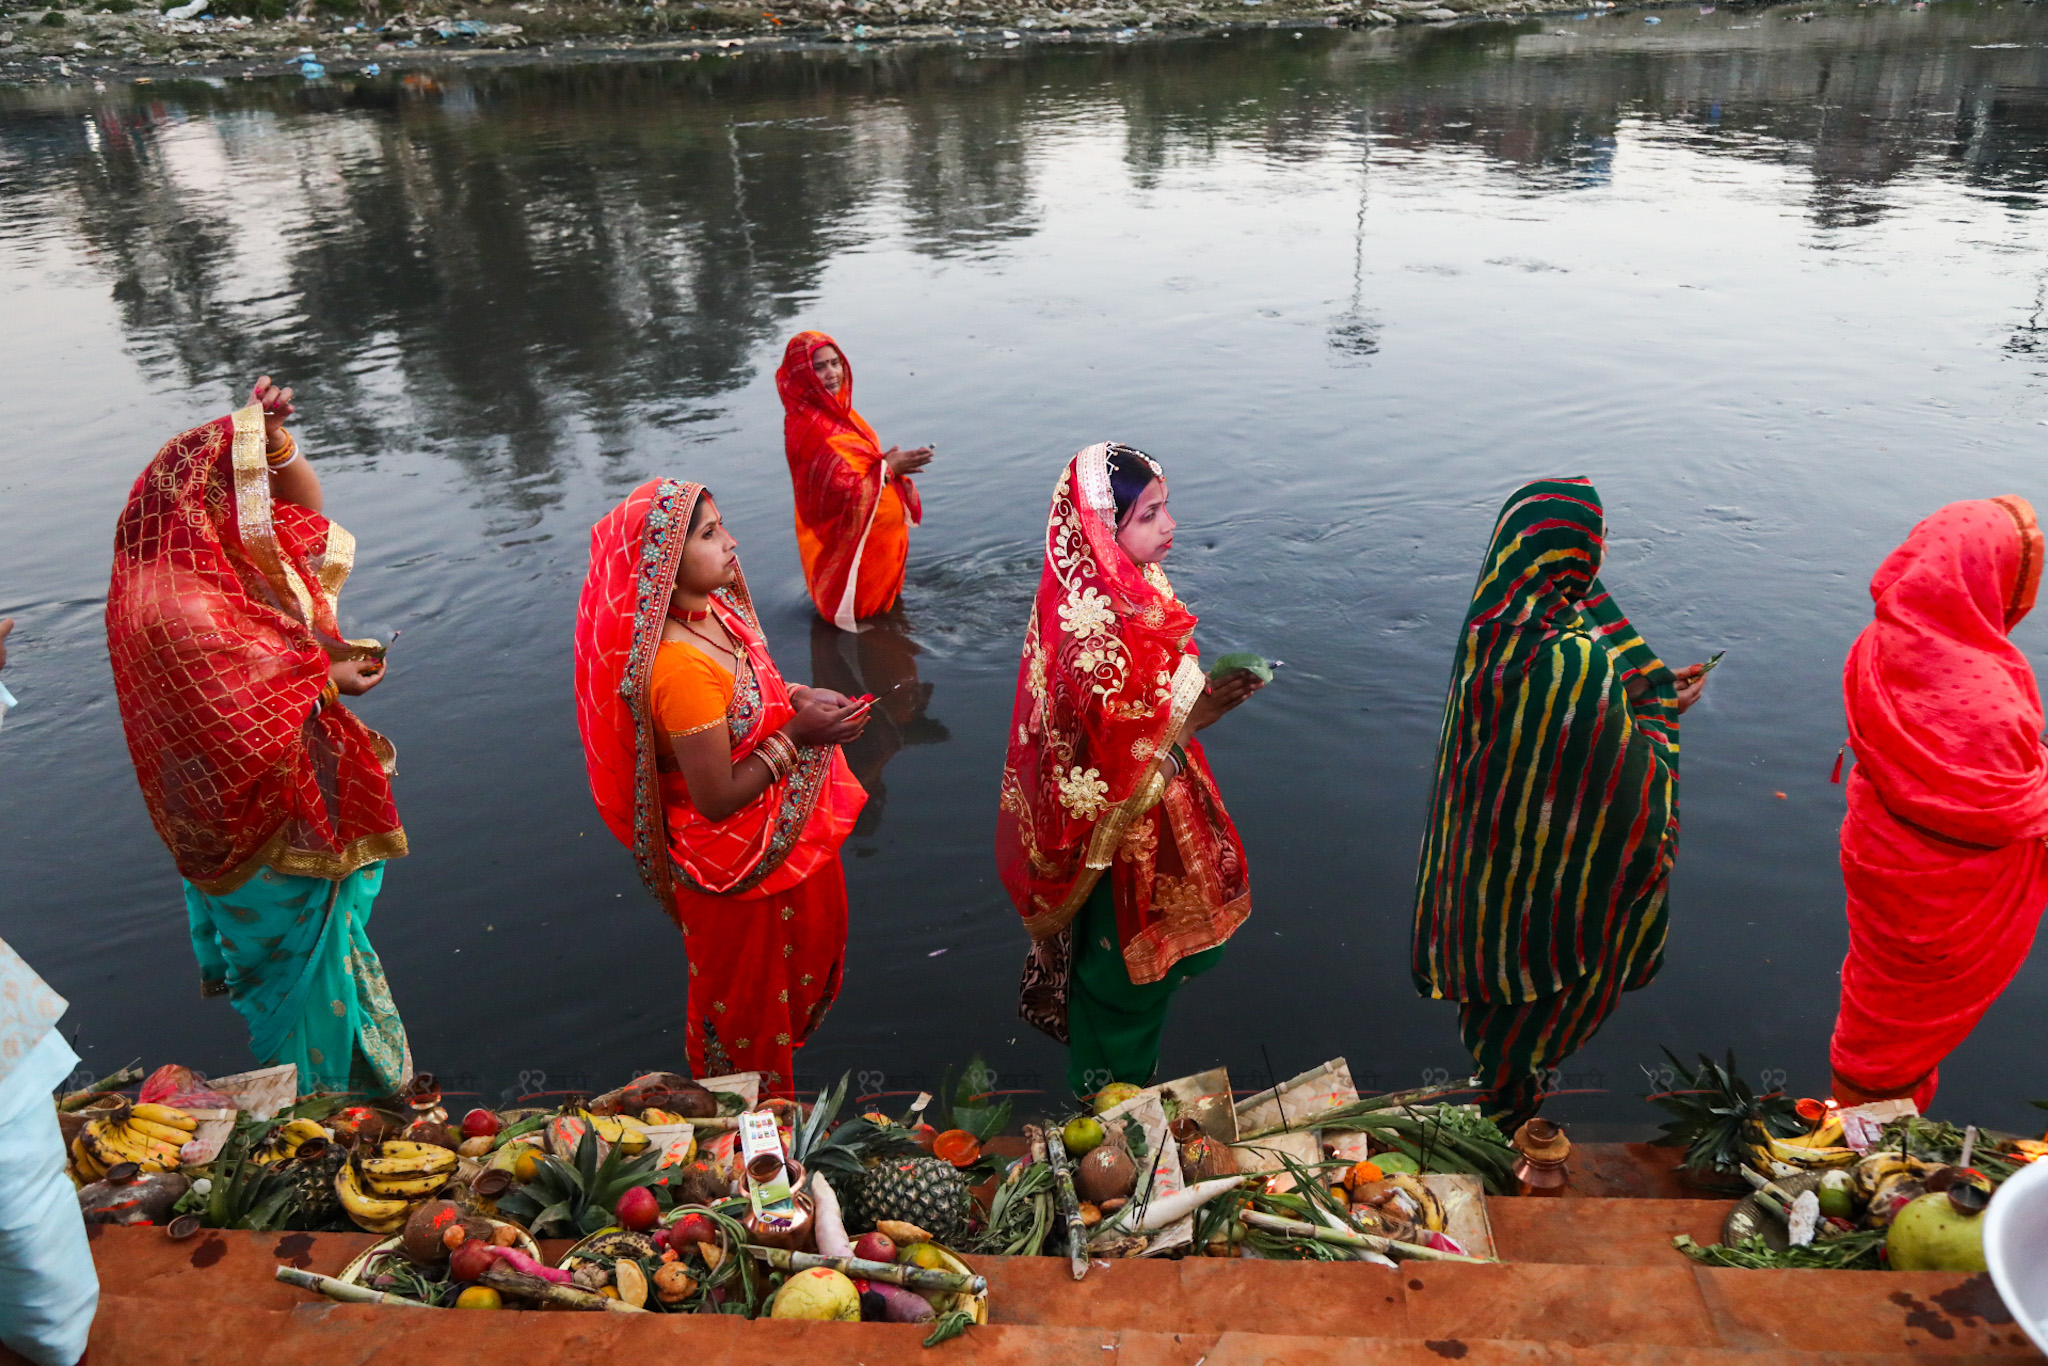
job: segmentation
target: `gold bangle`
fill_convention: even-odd
[[[340,694],[338,684],[330,677],[320,694],[318,703],[319,709],[323,710],[337,701]]]
[[[289,466],[298,456],[295,441],[289,432],[284,432],[284,445],[274,452],[266,452],[265,458],[268,468],[273,472]]]
[[[786,780],[794,766],[795,758],[794,745],[778,731],[764,738],[754,751],[763,761],[769,771],[771,783],[778,783]]]

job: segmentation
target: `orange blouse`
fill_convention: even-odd
[[[709,654],[690,642],[662,640],[657,650],[648,681],[650,709],[658,730],[672,737],[690,736],[724,723],[736,690],[736,678],[715,662]]]

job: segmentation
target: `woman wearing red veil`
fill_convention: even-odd
[[[930,463],[932,448],[882,450],[873,428],[853,409],[851,367],[831,336],[807,330],[790,339],[775,381],[785,409],[785,449],[794,488],[797,539],[808,589],[819,615],[844,630],[853,630],[857,619],[889,612],[901,598],[908,543],[907,528],[921,523],[921,501],[909,476]]]
[[[1846,1105],[1910,1095],[1924,1113],[1936,1090],[1939,1062],[1961,1043],[2018,971],[2030,949],[2048,894],[2048,748],[2042,743],[2043,710],[2032,669],[2008,634],[2033,606],[2043,566],[2043,535],[2026,500],[2008,496],[1951,504],[1921,522],[1880,567],[1871,583],[1876,617],[1852,647],[1843,672],[1850,745],[1855,757],[1839,845],[1850,933],[1831,1052],[1835,1096]]]
[[[1020,1014],[1069,1047],[1068,1081],[1076,1095],[1088,1095],[1113,1081],[1150,1082],[1171,994],[1185,981],[1212,966],[1250,908],[1246,856],[1195,736],[1261,686],[1250,673],[1238,670],[1211,684],[1192,641],[1196,616],[1176,597],[1161,568],[1175,530],[1162,470],[1150,457],[1125,445],[1091,445],[1069,462],[1053,492],[1039,586],[1026,636],[1001,788],[997,848],[1001,877],[1033,940],[1020,991]]]
[[[338,700],[370,691],[384,676],[379,643],[343,639],[336,618],[338,594],[356,558],[354,537],[322,516],[321,484],[285,429],[292,395],[263,378],[244,409],[179,435],[164,446],[136,481],[117,525],[106,621],[116,695],[138,780],[153,822],[185,880],[188,919],[205,995],[225,995],[250,1026],[252,1051],[264,1064],[295,1063],[301,1090],[395,1091],[411,1071],[405,1033],[365,930],[387,861],[408,851],[391,795],[395,751]]]
[[[633,853],[642,881],[683,932],[689,966],[685,1049],[695,1076],[759,1070],[777,1092],[792,1089],[794,1051],[819,1024],[839,991],[848,907],[839,850],[866,798],[837,746],[859,734],[866,712],[835,691],[786,686],[767,649],[731,537],[709,493],[699,485],[658,478],[642,485],[594,526],[575,639],[578,713],[593,798],[609,828]]]

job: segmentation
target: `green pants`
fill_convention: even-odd
[[[1103,875],[1073,924],[1073,956],[1068,1007],[1069,1044],[1068,1085],[1076,1096],[1086,1097],[1113,1081],[1149,1084],[1157,1067],[1160,1039],[1172,995],[1183,983],[1216,965],[1224,952],[1221,944],[1176,962],[1159,982],[1133,984],[1122,956],[1110,878]]]

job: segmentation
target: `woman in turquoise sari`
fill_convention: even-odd
[[[264,378],[243,410],[182,434],[163,448],[136,482],[118,525],[106,623],[116,692],[136,772],[154,824],[185,879],[189,922],[204,995],[226,995],[249,1026],[252,1050],[264,1065],[296,1064],[300,1090],[395,1091],[411,1071],[405,1035],[366,929],[387,861],[407,851],[392,799],[393,748],[339,702],[376,686],[384,666],[376,642],[343,640],[336,621],[336,597],[354,561],[355,540],[321,515],[321,485],[284,428],[292,396]]]

